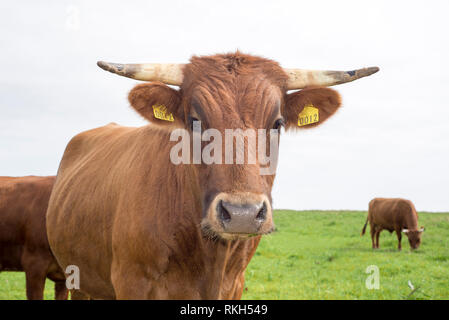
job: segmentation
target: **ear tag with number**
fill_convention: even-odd
[[[319,122],[319,112],[318,108],[316,108],[311,104],[309,104],[304,107],[303,111],[299,113],[298,118],[298,125],[299,127]]]
[[[173,122],[174,120],[172,113],[167,114],[167,108],[163,105],[153,105],[152,107],[153,109],[154,117],[161,120]]]

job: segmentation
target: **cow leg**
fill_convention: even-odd
[[[36,267],[25,270],[26,278],[26,292],[28,300],[43,300],[43,294],[45,286],[46,274],[46,270],[42,268]]]
[[[375,238],[376,231],[375,226],[371,224],[370,227],[370,233],[372,241],[372,248],[375,249],[376,249]]]
[[[117,262],[113,262],[111,270],[111,278],[113,286],[115,293],[115,298],[119,300],[144,300],[149,299],[150,287],[149,281],[142,270],[136,265],[122,266]],[[167,299],[167,296],[160,296],[156,295],[153,299]]]
[[[398,241],[398,250],[401,250],[402,249],[401,244],[402,235],[401,230],[396,230]]]
[[[61,281],[55,281],[55,300],[67,300],[68,298],[68,289],[66,288],[66,284],[65,280]]]
[[[43,300],[44,291],[47,274],[49,268],[51,264],[51,256],[47,256],[49,252],[30,251],[27,246],[22,254],[21,261],[22,265],[25,272],[26,278],[26,289],[27,299],[32,300]]]
[[[83,293],[79,290],[71,290],[71,300],[89,300],[89,297]]]
[[[114,281],[114,287],[116,299],[121,300],[144,300],[149,299],[149,292],[150,292],[148,284],[149,280],[144,278],[136,279],[137,278],[131,279],[129,277],[118,281]],[[155,299],[167,299],[166,295],[161,296],[156,293]]]
[[[379,249],[379,237],[382,230],[383,229],[379,229],[378,231],[377,229],[376,236],[376,248]]]

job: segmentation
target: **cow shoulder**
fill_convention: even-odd
[[[107,125],[82,132],[74,136],[69,142],[64,152],[63,158],[60,165],[60,170],[72,163],[76,163],[79,159],[84,157],[88,154],[97,151],[99,146],[107,142],[110,142],[114,140],[114,136],[118,136],[122,132],[132,128],[117,125],[116,123],[111,123]]]

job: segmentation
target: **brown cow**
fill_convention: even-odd
[[[276,137],[283,123],[288,128],[297,128],[299,115],[305,106],[314,106],[319,112],[307,127],[317,126],[336,112],[340,105],[340,96],[336,91],[318,85],[332,85],[354,80],[376,72],[377,68],[363,69],[349,72],[284,70],[274,61],[238,53],[192,58],[188,65],[165,64],[123,65],[100,62],[99,66],[110,71],[140,80],[162,81],[137,85],[129,94],[130,105],[151,124],[138,128],[124,127],[113,124],[81,133],[70,141],[63,156],[47,214],[49,243],[61,266],[76,265],[80,271],[80,290],[91,298],[115,299],[239,299],[242,295],[245,270],[259,243],[261,235],[273,231],[271,191],[275,174],[260,175],[261,163],[227,164],[186,163],[174,164],[170,156],[175,144],[170,138],[175,129],[189,133],[188,146],[195,135],[195,125],[200,121],[203,129],[214,128],[216,133],[225,135],[227,129],[274,129],[266,134],[266,138]],[[288,95],[287,90],[303,88],[308,85],[316,85]],[[248,138],[237,133],[236,140],[248,142]],[[181,86],[179,91],[162,83]],[[204,151],[207,146],[198,145]]]
[[[55,282],[55,298],[59,300],[67,299],[68,292],[65,285],[65,277],[63,271],[58,265],[50,249],[47,238],[45,220],[48,203],[55,178],[54,176],[43,177],[28,176],[24,177],[0,177],[0,271],[24,271],[26,275],[26,291],[28,299],[43,299],[43,295],[46,277]]]
[[[370,201],[367,219],[361,234],[363,236],[369,221],[370,227],[373,249],[379,248],[379,236],[381,231],[385,229],[391,232],[395,231],[398,238],[398,249],[401,250],[401,246],[402,232],[408,236],[409,242],[412,249],[417,249],[420,245],[422,232],[424,231],[424,227],[418,228],[418,215],[412,202],[408,200],[399,198],[376,198]]]

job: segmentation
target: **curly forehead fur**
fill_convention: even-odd
[[[262,75],[271,80],[276,85],[283,89],[287,88],[286,87],[287,76],[280,65],[275,61],[260,57],[244,54],[237,51],[236,53],[220,54],[209,56],[193,56],[190,60],[190,64],[186,65],[184,72],[184,82],[181,88],[185,89],[199,81],[211,81],[212,83],[217,79],[214,77],[219,77],[222,82],[233,83],[238,75]]]
[[[287,75],[276,61],[237,52],[236,53],[199,57],[195,56],[191,58],[190,63],[184,67],[184,80],[181,88],[184,104],[184,111],[188,114],[193,98],[204,108],[215,113],[214,118],[222,118],[226,115],[229,119],[234,115],[239,117],[244,123],[263,121],[272,106],[277,103],[282,104],[286,90]],[[255,112],[254,108],[258,108],[259,114]]]

